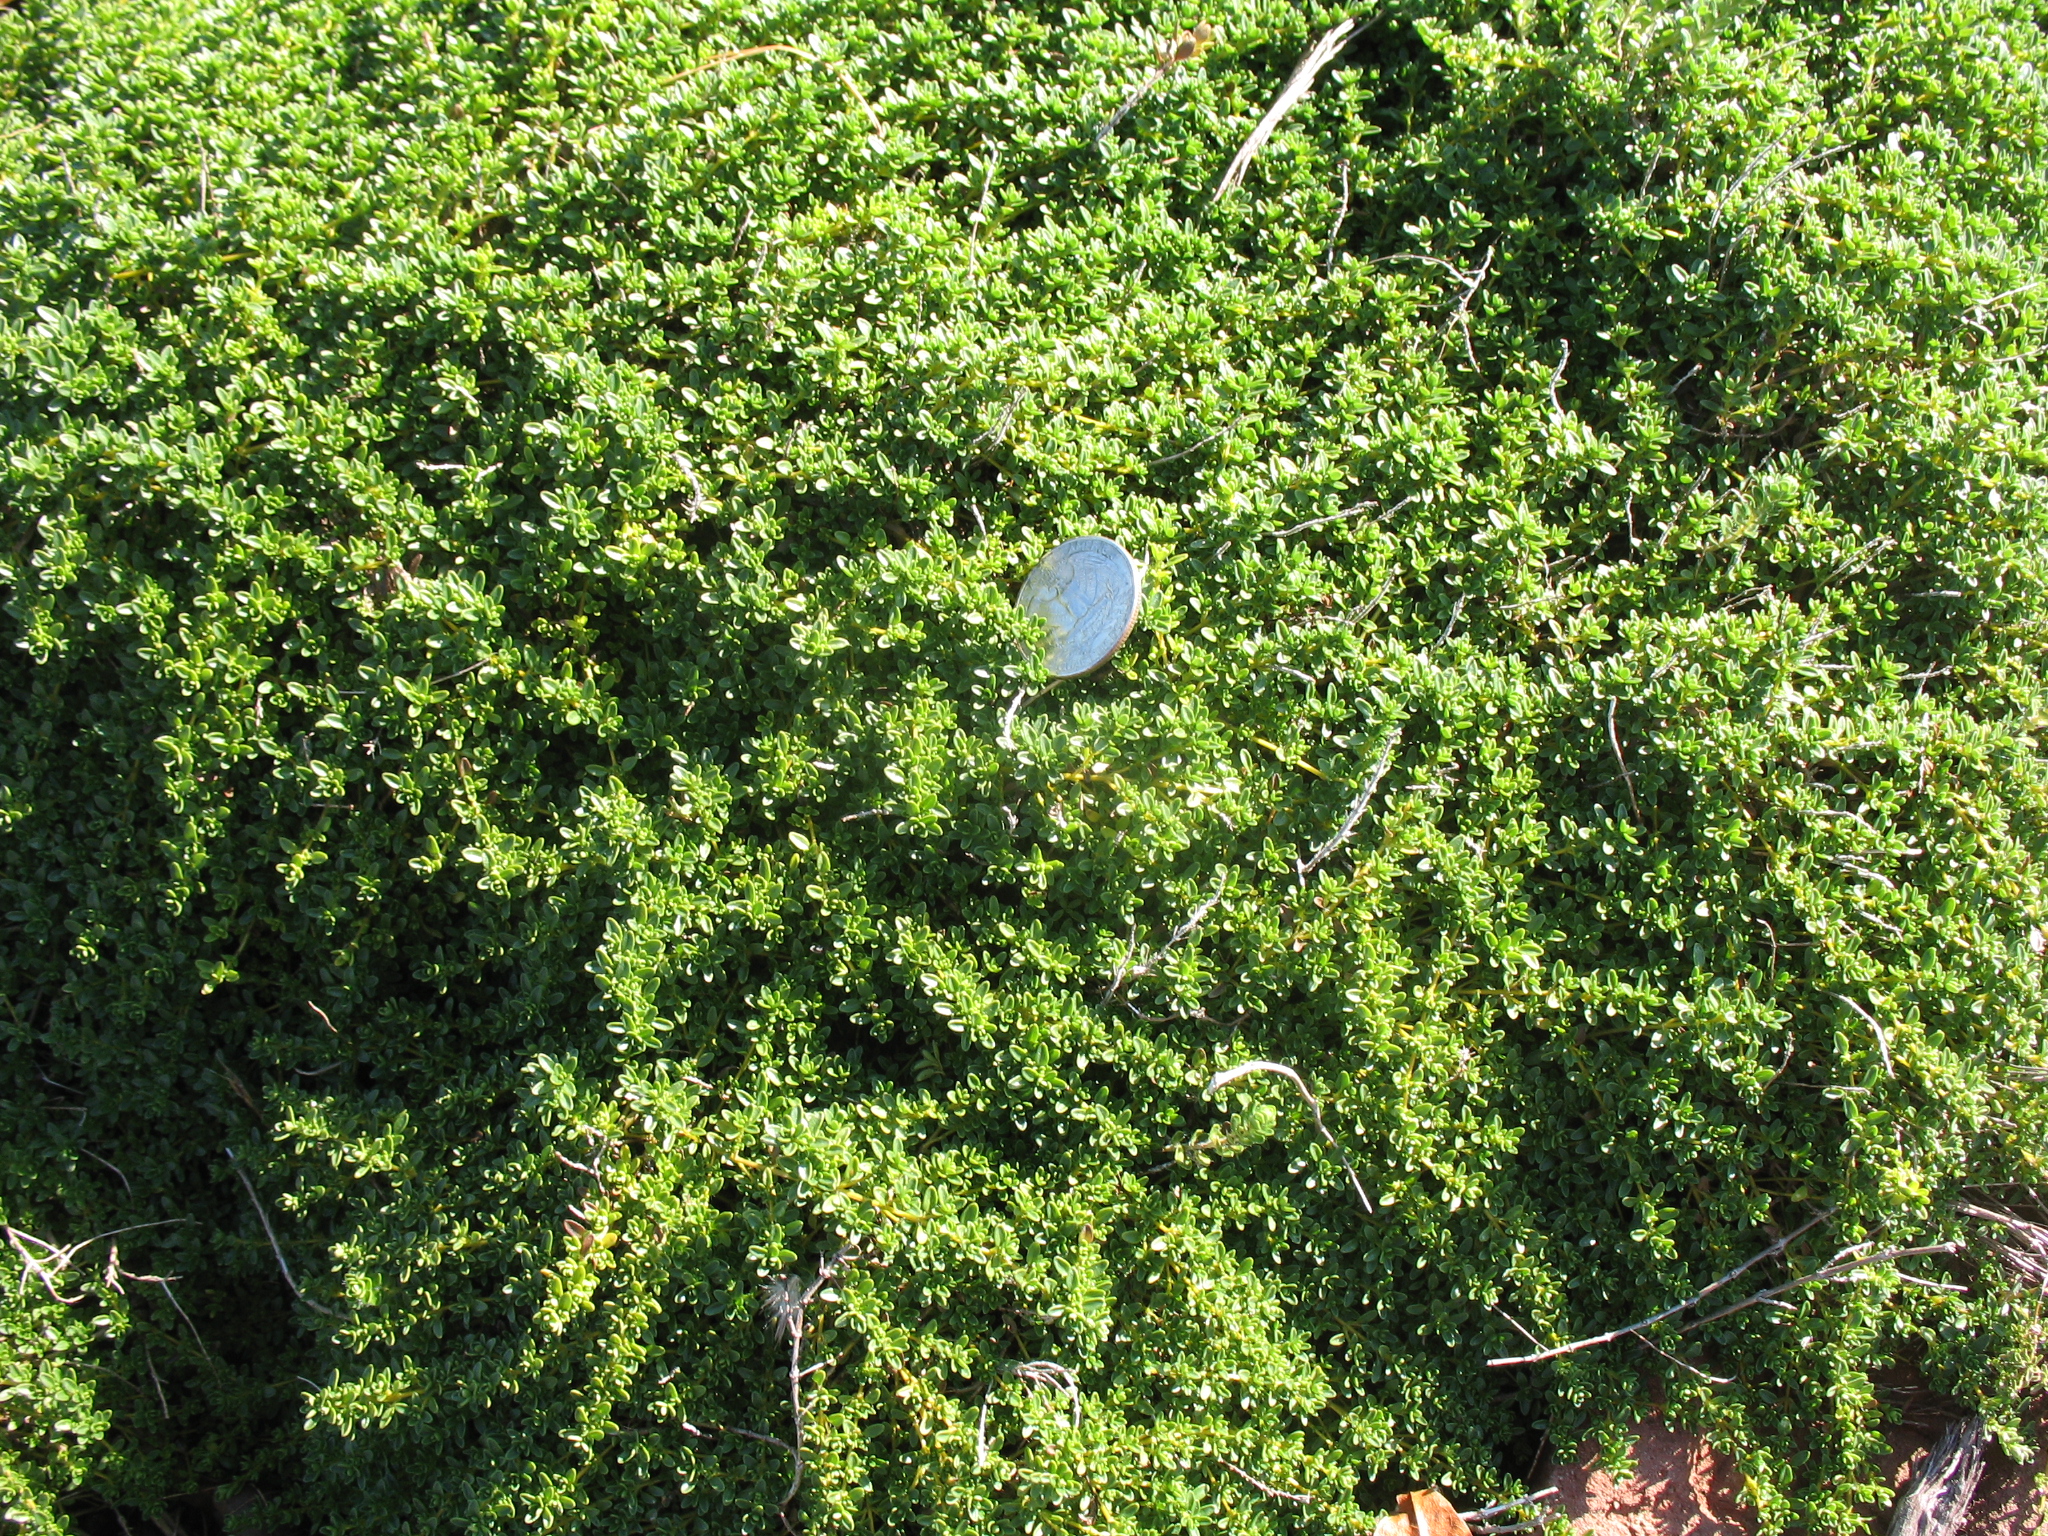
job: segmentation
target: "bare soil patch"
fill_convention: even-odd
[[[1733,1463],[1699,1435],[1672,1427],[1655,1415],[1638,1425],[1633,1475],[1622,1480],[1594,1468],[1596,1449],[1590,1442],[1572,1464],[1553,1463],[1547,1479],[1558,1486],[1563,1509],[1582,1536],[1755,1536],[1756,1514],[1742,1500],[1742,1481]],[[2048,1527],[2048,1456],[2039,1453],[2029,1462],[2018,1462],[1993,1448],[1959,1536],[2034,1536]],[[1891,1450],[1884,1463],[1885,1478],[1895,1489],[1905,1487],[1939,1434],[1939,1428],[1916,1423],[1896,1428],[1887,1435]],[[1890,1515],[1888,1509],[1872,1511],[1872,1531],[1882,1532]]]

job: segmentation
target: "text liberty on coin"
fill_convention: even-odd
[[[1129,635],[1139,612],[1141,573],[1132,556],[1113,540],[1093,535],[1070,539],[1056,546],[1030,571],[1016,599],[1021,610],[1045,619],[1049,628],[1045,665],[1055,677],[1075,677],[1093,671],[1109,659]]]

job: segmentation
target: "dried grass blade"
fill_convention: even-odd
[[[1360,23],[1356,17],[1346,19],[1330,29],[1300,60],[1277,98],[1237,152],[1212,194],[1212,202],[1240,186],[1251,163],[1277,130],[1283,120],[1312,90],[1318,76],[1348,42]]]

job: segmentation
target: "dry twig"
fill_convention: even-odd
[[[1077,1378],[1071,1370],[1058,1362],[1040,1360],[1025,1362],[1008,1367],[1008,1374],[1032,1387],[1055,1387],[1065,1391],[1071,1399],[1071,1423],[1078,1430],[1081,1418],[1081,1402]],[[987,1461],[986,1433],[991,1386],[984,1389],[978,1412],[976,1434],[976,1469],[985,1468]]]
[[[1439,343],[1454,322],[1460,329],[1469,363],[1475,372],[1480,371],[1472,343],[1469,322],[1470,305],[1489,275],[1497,247],[1489,246],[1480,263],[1468,277],[1446,262],[1452,272],[1462,278],[1466,285],[1452,314],[1439,330]],[[1555,404],[1555,380],[1551,390]]]
[[[1483,1523],[1494,1517],[1519,1509],[1538,1504],[1558,1496],[1559,1488],[1553,1485],[1507,1501],[1468,1512],[1459,1512],[1459,1518],[1481,1531],[1496,1529]]]
[[[1554,418],[1562,418],[1565,414],[1557,393],[1559,386],[1562,382],[1570,359],[1570,344],[1568,339],[1562,339],[1561,344],[1561,354],[1559,362],[1549,382],[1548,393]]]
[[[168,1278],[152,1276],[130,1276],[139,1280],[148,1280],[159,1285],[175,1311],[191,1333],[202,1360],[211,1365],[212,1360],[195,1325],[176,1298]]]
[[[1127,982],[1148,974],[1182,942],[1190,936],[1220,901],[1225,889],[1227,871],[1220,871],[1216,890],[1194,908],[1163,944],[1135,967],[1120,966],[1106,995],[1114,995]]]
[[[1631,775],[1624,758],[1616,725],[1615,715],[1617,700],[1610,697],[1607,715],[1607,727],[1611,747],[1629,797],[1635,820],[1640,823],[1642,818]]]
[[[1187,457],[1223,437],[1250,418],[1253,412],[1247,409],[1235,416],[1223,427],[1183,449],[1143,462],[1141,468],[1152,468]]]
[[[1888,1077],[1896,1077],[1887,1033],[1870,1012],[1844,994],[1829,993],[1834,997],[1851,1008],[1871,1027]]]
[[[1378,510],[1379,502],[1365,501],[1344,509],[1337,513],[1308,520],[1271,533],[1264,536],[1275,538],[1284,538],[1330,524],[1350,519],[1363,513]],[[1391,516],[1417,500],[1414,494],[1403,498],[1392,506],[1385,509],[1387,516]]]
[[[1861,1268],[1909,1257],[1937,1254],[1952,1254],[1960,1250],[1961,1244],[1949,1243],[1889,1249],[1850,1258],[1853,1250],[1844,1250],[1819,1270],[1756,1293],[1746,1299],[1694,1320],[1679,1331],[1689,1332],[1752,1306],[1771,1302],[1780,1295],[1808,1284],[1837,1278]],[[1918,1277],[1901,1276],[1910,1281]]]
[[[1310,1109],[1317,1129],[1325,1143],[1336,1153],[1345,1169],[1355,1195],[1366,1214],[1373,1215],[1374,1209],[1347,1154],[1327,1129],[1321,1117],[1319,1103],[1293,1068],[1277,1062],[1254,1060],[1217,1073],[1210,1080],[1206,1090],[1212,1094],[1219,1088],[1251,1073],[1270,1073],[1282,1076],[1291,1082]]]
[[[1333,269],[1338,238],[1343,224],[1350,213],[1351,193],[1350,164],[1348,160],[1341,166],[1341,179],[1342,189],[1339,210],[1333,222],[1328,239],[1324,266],[1326,274]]]
[[[1054,678],[1046,687],[1035,692],[1028,689],[1020,689],[1010,702],[997,738],[998,744],[1006,750],[1013,750],[1015,745],[1011,732],[1016,718],[1021,710],[1049,694],[1064,679]]]
[[[174,1218],[114,1229],[67,1246],[48,1241],[9,1226],[0,1227],[25,1266],[18,1282],[18,1294],[24,1293],[28,1277],[32,1274],[43,1284],[53,1300],[65,1305],[73,1305],[84,1299],[84,1293],[69,1297],[60,1294],[56,1285],[57,1278],[67,1271],[78,1254],[96,1242],[117,1237],[129,1232],[182,1223],[191,1218]],[[40,1256],[31,1253],[29,1244],[42,1251]],[[151,1280],[156,1277],[131,1277]]]
[[[811,64],[824,63],[837,74],[848,95],[867,117],[876,140],[885,136],[884,125],[841,60],[823,58],[799,46],[781,43],[771,43],[719,53],[703,63],[669,77],[660,84],[665,87],[702,72],[744,59],[771,54],[787,54]]]
[[[1698,1379],[1714,1385],[1735,1385],[1735,1378],[1726,1378],[1713,1375],[1657,1345],[1646,1337],[1638,1335],[1636,1340],[1638,1344],[1681,1368]]]
[[[790,1349],[788,1384],[793,1430],[791,1442],[783,1442],[772,1437],[735,1429],[727,1432],[786,1447],[792,1455],[792,1480],[778,1506],[786,1510],[800,1489],[803,1472],[802,1452],[804,1421],[802,1384],[805,1374],[802,1359],[806,1309],[855,1252],[850,1243],[821,1264],[814,1279],[805,1284],[792,1274],[781,1275],[764,1289],[763,1307],[776,1340],[787,1339]]]
[[[314,1311],[337,1320],[342,1316],[308,1297],[298,1285],[291,1272],[267,1212],[253,1185],[229,1148],[228,1155],[234,1170],[256,1210],[286,1284],[296,1298]]]
[[[1393,753],[1401,738],[1397,728],[1385,740],[1378,758],[1335,833],[1306,860],[1297,862],[1296,870],[1299,885],[1305,887],[1306,879],[1354,835],[1371,798],[1379,786],[1390,764]]]
[[[1026,1361],[1011,1368],[1011,1375],[1033,1387],[1054,1387],[1067,1392],[1071,1401],[1072,1426],[1078,1430],[1081,1419],[1081,1402],[1078,1382],[1072,1370],[1057,1362],[1048,1360]]]
[[[1299,1504],[1307,1505],[1313,1502],[1310,1495],[1286,1491],[1268,1485],[1235,1463],[1225,1459],[1221,1464],[1258,1491],[1270,1497]]]
[[[2008,1212],[1966,1202],[1956,1208],[1960,1214],[2003,1227],[2009,1236],[2005,1241],[1992,1241],[1992,1248],[2006,1268],[2023,1282],[2044,1295],[2048,1295],[2048,1227]]]
[[[1488,1367],[1504,1367],[1534,1364],[1608,1343],[1651,1327],[1689,1309],[1757,1265],[1785,1251],[1791,1242],[1832,1216],[1835,1208],[1829,1207],[1688,1298],[1652,1316],[1612,1331],[1551,1348],[1532,1355],[1488,1359]]]
[[[132,1186],[123,1171],[111,1162],[86,1148],[79,1148],[86,1156],[112,1171],[120,1178],[125,1191],[132,1195]]]

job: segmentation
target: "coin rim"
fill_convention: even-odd
[[[1144,599],[1143,584],[1143,568],[1132,554],[1116,539],[1096,533],[1068,537],[1046,551],[1026,574],[1018,589],[1016,604],[1021,610],[1024,588],[1035,574],[1061,550],[1073,545],[1093,541],[1107,544],[1123,557],[1130,571],[1132,586],[1132,599],[1129,616],[1122,630],[1097,661],[1079,672],[1063,672],[1052,671],[1048,645],[1046,660],[1048,672],[1055,678],[1064,679],[1088,676],[1099,670],[1110,661],[1127,641],[1141,613]]]

